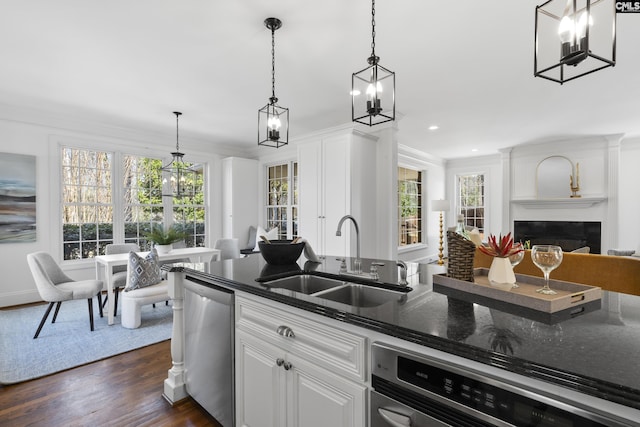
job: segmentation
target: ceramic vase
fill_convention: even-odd
[[[160,245],[156,244],[155,247],[158,254],[164,254],[169,253],[172,249],[172,244],[164,245]]]
[[[516,283],[515,275],[509,258],[494,257],[489,270],[488,277],[490,283],[495,286],[508,284],[512,285]]]

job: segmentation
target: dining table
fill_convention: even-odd
[[[114,321],[114,305],[115,303],[113,281],[113,267],[128,265],[129,257],[129,253],[118,253],[120,254],[100,255],[95,257],[96,278],[106,283],[107,293],[107,303],[108,325],[113,325]],[[189,248],[177,248],[165,253],[158,253],[158,261],[166,262],[167,261],[189,259],[190,262],[197,263],[209,263],[220,258],[220,250],[211,248],[201,247],[191,247]],[[146,257],[149,252],[136,252],[140,257]]]

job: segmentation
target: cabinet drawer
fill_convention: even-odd
[[[337,374],[343,375],[359,381],[366,381],[366,337],[342,330],[324,323],[322,317],[308,314],[295,308],[263,299],[257,300],[236,296],[236,327],[277,346],[288,352]],[[291,331],[294,336],[287,336],[287,331]]]

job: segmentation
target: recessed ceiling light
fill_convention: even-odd
[[[479,150],[476,148],[474,148],[470,151],[474,152],[478,152]]]
[[[439,129],[439,126],[435,125],[432,125],[427,129],[431,130],[435,130]]]

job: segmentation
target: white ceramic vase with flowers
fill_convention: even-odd
[[[516,280],[512,265],[509,257],[518,253],[523,250],[521,245],[514,245],[513,239],[510,232],[504,236],[500,235],[497,239],[493,234],[489,236],[487,246],[479,246],[480,251],[487,255],[492,256],[493,258],[488,275],[489,283],[495,286],[506,285],[514,285]]]

